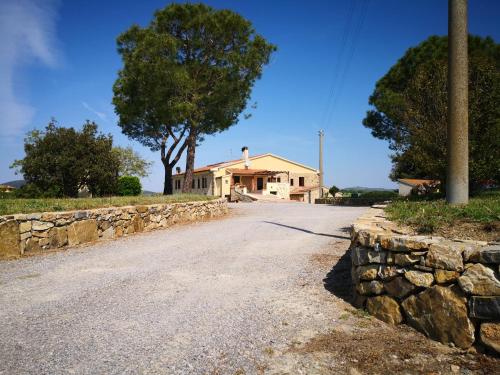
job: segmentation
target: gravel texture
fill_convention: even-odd
[[[13,261],[0,261],[0,374],[133,374],[137,373],[152,374],[258,373],[267,371],[276,353],[282,352],[295,340],[320,332],[328,320],[311,301],[316,295],[300,293],[302,275],[311,255],[335,241],[347,241],[344,228],[363,212],[363,208],[334,207],[325,205],[256,203],[233,205],[230,218],[176,227],[171,229],[135,235],[114,241]],[[321,293],[329,294],[317,279]]]
[[[500,359],[471,350],[463,351],[434,342],[405,325],[390,326],[354,308],[347,302],[351,290],[349,242],[346,228],[365,209],[293,203],[255,203],[234,205],[228,218],[132,236],[81,248],[13,261],[0,262],[0,374],[327,374],[500,374]]]

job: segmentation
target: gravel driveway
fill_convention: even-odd
[[[441,345],[432,343],[408,328],[393,328],[360,314],[342,299],[341,283],[349,278],[348,268],[339,268],[349,243],[345,229],[365,209],[294,203],[256,203],[234,205],[228,218],[135,235],[110,242],[13,261],[0,262],[0,374],[183,374],[340,373],[362,369],[363,353],[368,353],[383,374],[400,369],[389,364],[405,364],[397,355],[403,339],[411,353],[411,360],[404,369],[438,360],[438,367],[429,370],[449,371],[456,352]],[[386,348],[395,347],[392,357],[380,350],[381,345]],[[432,348],[439,352],[422,360]],[[364,334],[366,342],[359,341]]]

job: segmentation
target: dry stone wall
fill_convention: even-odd
[[[412,235],[410,231],[397,226],[386,218],[382,207],[371,209],[353,225],[351,246],[352,276],[354,287],[354,302],[357,306],[366,308],[370,314],[390,324],[398,324],[405,322],[433,339],[466,349],[475,343],[480,343],[500,354],[500,244],[463,240],[449,240],[441,237]]]
[[[0,216],[0,258],[12,258],[24,255],[67,246],[73,246],[105,239],[117,238],[134,233],[169,227],[177,223],[200,220],[224,215],[228,211],[226,199],[217,199],[209,201],[197,202],[116,207],[64,212],[53,212]]]

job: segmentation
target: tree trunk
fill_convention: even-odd
[[[163,195],[172,195],[173,193],[172,180],[172,168],[169,163],[164,163],[164,168],[165,172],[164,179],[164,186]]]
[[[182,191],[183,193],[187,193],[191,192],[193,177],[194,163],[195,159],[196,139],[196,131],[195,127],[191,127],[189,135],[187,139],[187,149],[186,164],[186,168],[183,186]]]

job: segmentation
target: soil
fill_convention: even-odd
[[[500,221],[496,221],[488,224],[457,221],[452,225],[440,228],[434,231],[433,234],[439,236],[456,239],[478,240],[490,242],[500,242]]]
[[[332,294],[327,295],[315,290],[315,282],[305,284],[309,287],[309,292],[330,306],[332,324],[322,332],[318,332],[306,340],[292,342],[274,362],[266,373],[279,374],[305,373],[310,374],[432,374],[500,374],[500,358],[492,353],[485,353],[485,348],[477,347],[463,350],[434,341],[406,325],[392,326],[371,317],[366,311],[354,308],[349,302],[351,294],[350,271],[350,258],[347,241],[335,241],[329,248],[311,256],[308,268],[310,277],[322,273],[327,276],[323,279],[324,288]]]

